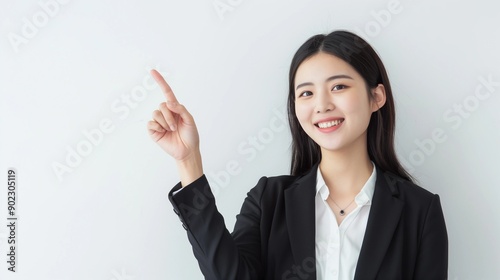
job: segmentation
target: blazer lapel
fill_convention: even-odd
[[[312,167],[310,171],[300,178],[291,186],[284,191],[286,215],[286,222],[291,245],[292,252],[294,260],[297,265],[301,265],[309,260],[315,260],[315,196],[317,172],[317,164]],[[313,277],[308,279],[316,279],[315,271]]]
[[[373,198],[364,239],[358,261],[354,279],[375,279],[377,273],[392,239],[395,230],[399,222],[404,203],[398,199],[398,192],[394,185],[395,181],[377,167],[377,178]]]

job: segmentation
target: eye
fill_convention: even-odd
[[[332,91],[336,91],[340,90],[345,89],[348,87],[344,85],[339,84],[341,85],[335,85],[332,89]]]
[[[312,95],[312,92],[310,91],[305,91],[301,93],[300,92],[299,97],[307,97]]]

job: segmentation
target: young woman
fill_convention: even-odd
[[[411,178],[398,161],[394,149],[395,112],[392,92],[386,71],[376,52],[360,37],[345,31],[336,31],[326,35],[316,35],[305,42],[298,50],[292,60],[289,77],[288,115],[292,138],[291,176],[262,177],[244,201],[233,232],[229,233],[217,208],[207,180],[203,173],[198,134],[193,118],[183,105],[179,104],[171,89],[159,73],[153,70],[152,74],[163,89],[166,99],[153,114],[153,120],[148,123],[148,130],[153,140],[176,160],[181,181],[170,192],[169,197],[186,230],[202,272],[206,279],[234,280],[251,279],[426,279],[447,279],[448,245],[446,228],[439,197],[412,183]]]

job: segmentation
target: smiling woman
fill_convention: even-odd
[[[166,99],[153,114],[153,119],[148,124],[149,135],[157,144],[176,160],[181,182],[171,190],[169,197],[187,232],[200,268],[206,279],[446,279],[448,263],[448,238],[439,197],[414,184],[397,159],[394,148],[395,111],[391,88],[384,66],[373,48],[355,34],[344,31],[336,31],[326,35],[314,35],[300,47],[292,60],[289,77],[288,118],[292,136],[291,174],[277,177],[262,177],[250,191],[244,202],[232,233],[227,230],[222,216],[217,209],[212,191],[203,172],[198,133],[193,117],[177,100],[171,89],[159,73],[153,70],[152,74],[163,89]]]

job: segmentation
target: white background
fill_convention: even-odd
[[[288,67],[294,52],[310,36],[339,29],[357,32],[371,43],[381,56],[389,73],[397,106],[397,152],[424,189],[440,194],[449,234],[449,279],[499,279],[500,217],[498,171],[500,132],[500,54],[500,4],[495,1],[433,1],[429,0],[325,1],[200,0],[186,1],[86,1],[70,0],[10,1],[2,0],[0,8],[0,255],[0,279],[72,279],[143,279],[203,279],[184,231],[167,198],[167,192],[179,181],[173,160],[151,141],[146,130],[146,123],[163,98],[161,91],[150,82],[148,70],[156,66],[166,77],[178,98],[194,115],[200,131],[205,172],[212,183],[220,210],[231,230],[247,191],[264,175],[286,174],[289,169],[290,136],[287,125],[280,118],[285,109]],[[17,169],[17,273],[7,272],[7,171],[10,167]],[[237,162],[239,174],[224,177],[226,166]],[[99,137],[95,136],[101,122],[111,127]],[[441,133],[443,138],[431,142],[432,133]],[[79,149],[85,154],[78,160],[72,152]],[[214,4],[225,5],[231,9],[217,11]],[[96,137],[91,145],[84,132]],[[491,81],[488,89],[481,80]],[[53,166],[59,166],[59,176]]]

